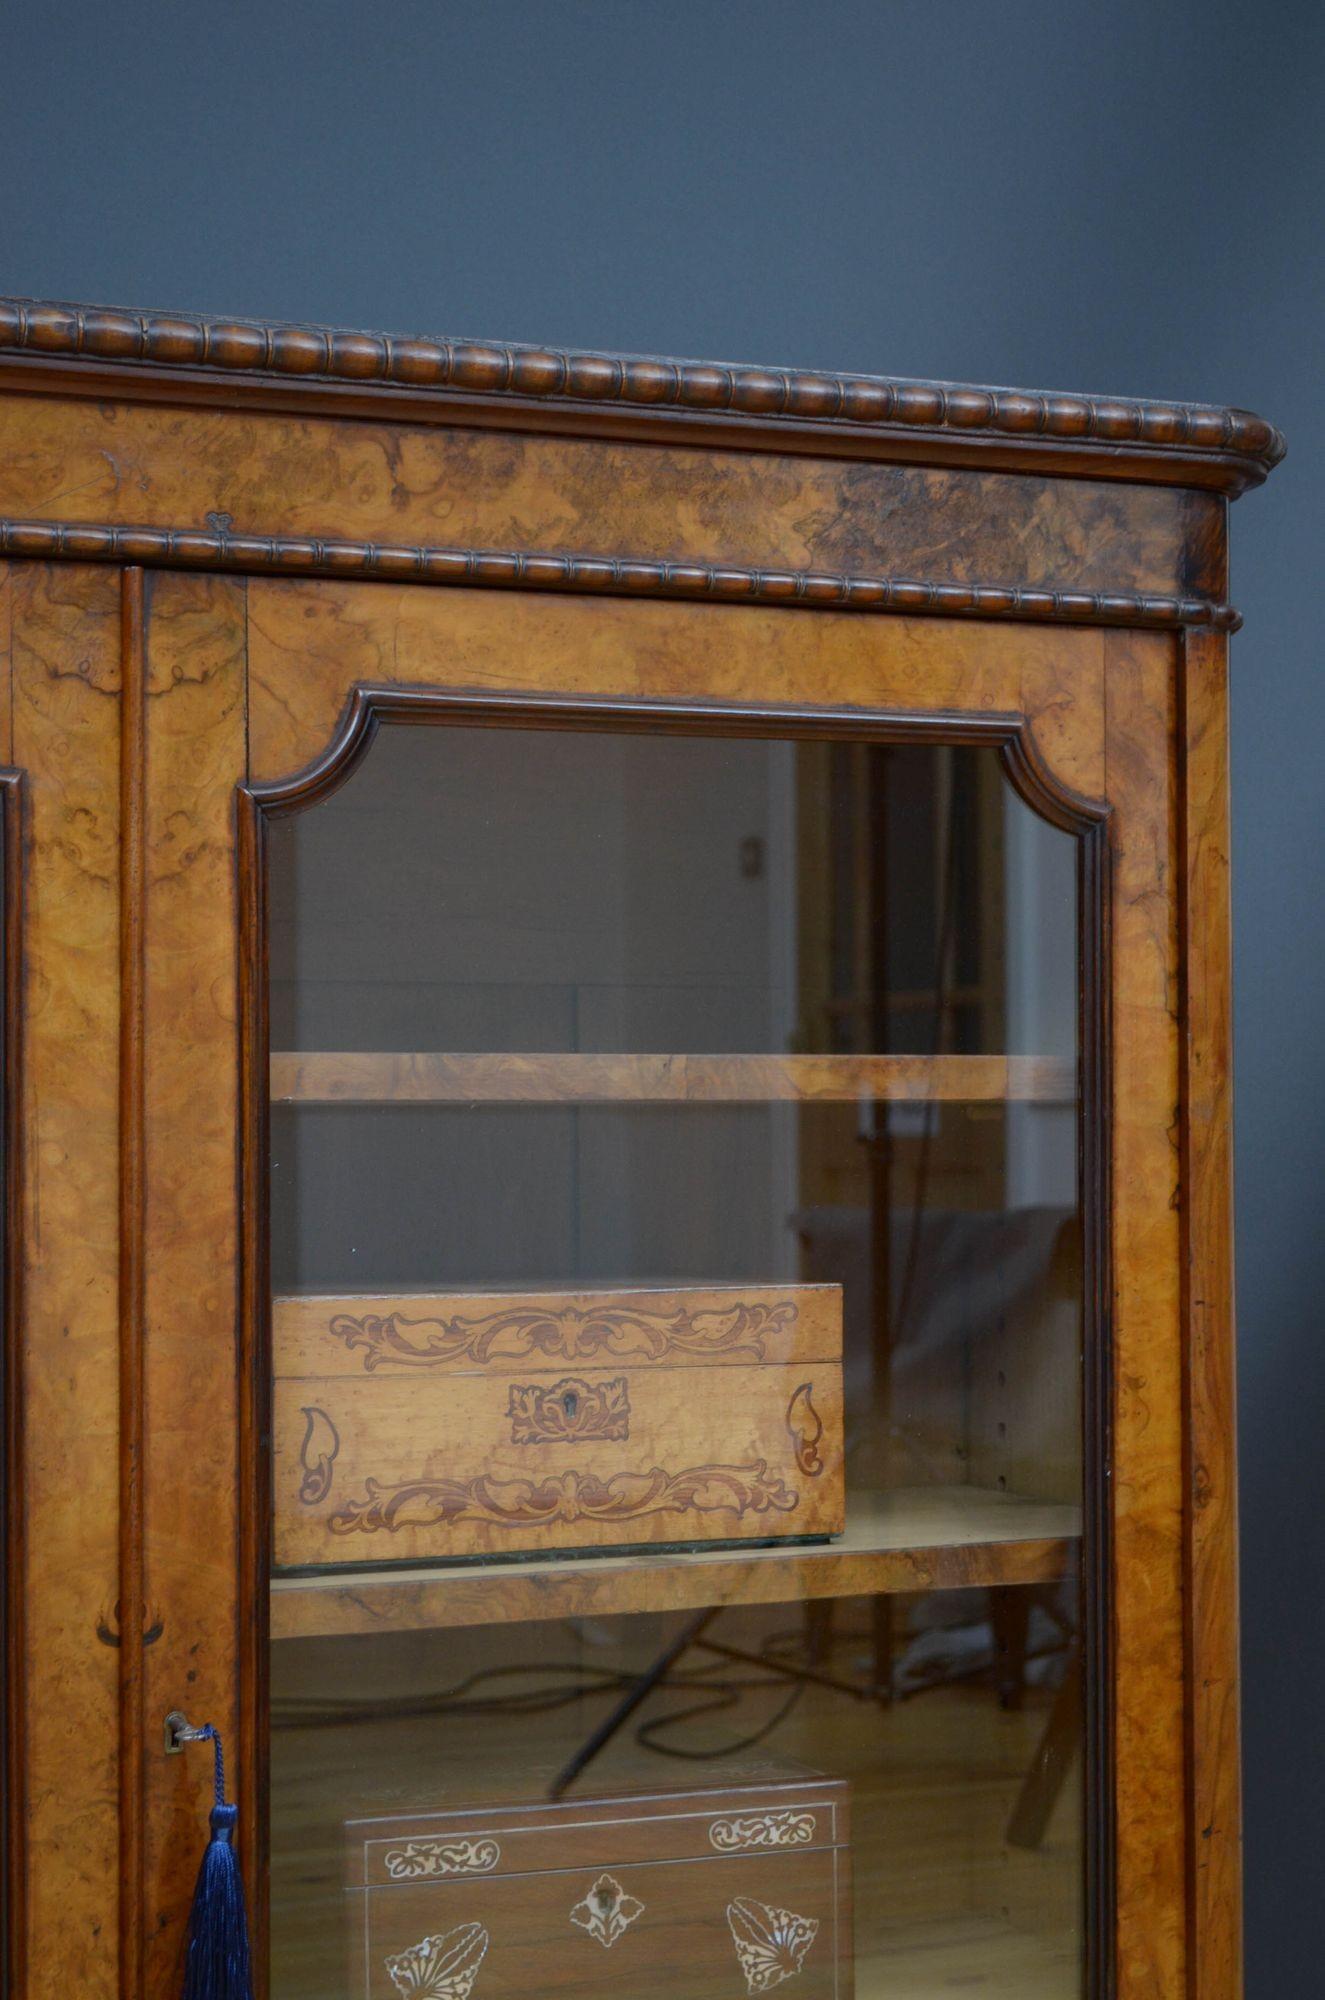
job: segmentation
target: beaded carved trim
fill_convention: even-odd
[[[1235,632],[1242,622],[1232,604],[1152,593],[1096,592],[991,583],[962,583],[605,556],[436,547],[308,537],[277,537],[234,532],[219,514],[210,528],[172,528],[0,519],[0,556],[265,573],[384,579],[430,584],[560,591],[581,594],[672,598],[799,609],[990,618],[1172,629],[1186,625]]]
[[[4,298],[0,303],[0,350],[72,360],[134,364],[597,405],[897,429],[1098,446],[1240,455],[1264,475],[1283,458],[1284,439],[1272,425],[1250,412],[1214,406],[638,356],[425,336],[405,337],[371,332]]]

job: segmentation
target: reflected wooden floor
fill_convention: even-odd
[[[1079,1991],[1079,1968],[1075,1952],[1033,1933],[1016,1930],[994,1918],[958,1917],[900,1932],[886,1950],[856,1960],[856,2000],[958,2000],[972,1994],[979,2000],[1060,2000]]]
[[[624,1729],[575,1788],[585,1798],[645,1784],[654,1789],[708,1788],[733,1774],[770,1776],[792,1761],[851,1781],[857,2000],[1080,2000],[1080,1785],[1072,1773],[1039,1850],[1024,1852],[1007,1843],[1008,1817],[1047,1720],[1051,1695],[1032,1688],[1020,1712],[1005,1712],[987,1686],[958,1683],[886,1707],[811,1685],[768,1737],[738,1757],[695,1763],[657,1753]],[[675,1620],[636,1618],[288,1643],[276,1650],[273,1762],[273,2000],[357,2000],[363,1989],[344,1912],[342,1823],[354,1813],[459,1808],[499,1799],[533,1801],[616,1697],[605,1686],[538,1715],[517,1710],[579,1680],[640,1671],[675,1627]],[[686,1720],[700,1690],[731,1678],[761,1679],[727,1660],[691,1654],[684,1679],[653,1695],[641,1714],[672,1750],[713,1751],[766,1725],[785,1700],[787,1681],[744,1687],[734,1705]],[[800,1644],[800,1608],[784,1606],[724,1613],[723,1640],[757,1652]],[[862,1686],[870,1668],[865,1602],[837,1604],[830,1670]],[[437,1690],[469,1684],[449,1714],[436,1713]],[[583,2000],[617,1992],[609,1980]]]

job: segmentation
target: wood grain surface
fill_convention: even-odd
[[[325,1563],[356,1565],[656,1543],[832,1535],[843,1527],[841,1362],[728,1366],[716,1396],[712,1370],[685,1366],[577,1366],[550,1374],[517,1362],[481,1374],[277,1378],[273,1414],[274,1558],[278,1568]],[[532,1377],[583,1408],[605,1400],[622,1413],[621,1423],[586,1436],[526,1438],[512,1418],[512,1398]],[[810,1470],[801,1463],[795,1411],[806,1407],[816,1449]]]
[[[1049,1582],[1074,1574],[1081,1523],[1079,1508],[970,1487],[932,1487],[873,1493],[851,1490],[844,1536],[829,1546],[779,1550],[647,1552],[452,1569],[405,1569],[385,1575],[279,1577],[272,1584],[272,1640],[360,1633],[446,1629],[649,1611],[696,1610],[709,1605],[780,1604],[827,1598]]]
[[[146,1655],[140,1756],[147,1814],[141,1912],[146,1991],[167,1992],[178,1975],[179,1950],[210,1793],[211,1763],[205,1748],[166,1758],[160,1719],[173,1707],[220,1727],[232,1754],[241,1748],[236,1736],[236,1310],[237,1214],[233,1075],[236,1056],[234,792],[244,757],[244,595],[242,582],[160,574],[152,580],[146,627],[146,705],[151,739],[144,768],[143,849],[148,947],[143,995],[144,1191],[139,1223],[144,1261],[144,1372],[147,1412],[144,1466],[145,1555],[148,1595],[159,1638]]]
[[[267,1601],[265,1042],[259,810],[310,809],[371,750],[376,714],[357,688],[464,698],[635,703],[629,727],[668,727],[666,704],[708,705],[707,730],[777,735],[753,710],[784,710],[803,734],[989,742],[1035,809],[1074,832],[1109,802],[1113,1095],[1088,1157],[1097,1199],[1112,1179],[1110,1407],[1088,1411],[1098,1489],[1081,1515],[977,1488],[853,1496],[846,1536],[833,1547],[618,1556],[276,1579],[270,1623],[288,1660],[307,1638],[471,1634],[517,1622],[1041,1582],[1085,1572],[1113,1671],[1094,1691],[1087,1811],[1101,1885],[1089,2000],[1237,2000],[1240,1993],[1229,1159],[1226,671],[1222,639],[1007,621],[1018,590],[1049,594],[1048,618],[1082,616],[1053,592],[1223,603],[1224,500],[1278,456],[1270,427],[1221,413],[445,344],[12,308],[0,314],[0,517],[29,523],[52,558],[0,564],[1,753],[24,777],[21,1147],[15,1152],[24,1314],[11,1343],[13,1467],[20,1473],[11,1810],[15,2000],[67,1989],[130,2000],[173,1988],[206,1797],[206,1759],[164,1757],[159,1717],[176,1704],[231,1731],[259,1940],[265,1928]],[[614,1092],[671,1102],[877,1091],[875,1072],[620,1059],[484,1058],[480,1071],[427,1055],[360,1054],[305,1102],[476,1101],[479,1094]],[[978,608],[977,586],[1003,591],[1002,622],[541,591],[519,556],[543,548],[560,562],[605,557],[613,591],[656,591],[667,564],[696,565],[721,593],[766,574],[780,602],[810,603],[797,574],[913,581],[919,613]],[[283,1413],[282,1463],[341,1503],[349,1479],[446,1482],[455,1458],[405,1370],[371,1384],[398,1398],[360,1456],[304,1451],[307,1399]],[[505,551],[505,590],[349,581],[320,541],[376,548]],[[117,573],[134,530],[152,530],[162,564],[210,559],[233,538],[293,538],[322,577]],[[913,1939],[906,1978],[984,1979],[998,1898]],[[1071,1095],[1073,1077],[1009,1069],[989,1056],[952,1096]],[[997,1992],[1060,1993],[1077,1974],[1059,1948],[999,1961]],[[723,1410],[692,1420],[725,1463],[768,1432]],[[894,1068],[888,1090],[944,1096],[957,1071]],[[410,721],[500,722],[419,702]],[[320,1060],[282,1056],[294,1101]],[[680,1403],[653,1435],[688,1435]],[[413,1457],[387,1467],[386,1443],[405,1438]],[[236,826],[235,785],[257,788]],[[388,1528],[343,1539],[401,1544]]]
[[[1035,1056],[925,1055],[822,1056],[623,1054],[479,1054],[280,1051],[271,1056],[271,1092],[273,1103],[542,1103],[546,1102],[753,1103],[777,1100],[955,1102],[1070,1101],[1075,1094],[1075,1068],[1071,1062]]]
[[[1013,463],[1017,452],[1051,456],[1060,472],[1073,462],[1119,478],[1154,477],[1233,488],[1265,476],[1284,456],[1284,438],[1253,412],[1207,405],[998,387],[475,341],[11,298],[0,300],[0,359],[29,365],[41,386],[67,381],[84,394],[109,382],[132,394],[204,398],[206,384],[234,403],[248,389],[252,405],[280,408],[283,383],[319,392],[336,385],[367,393],[385,414],[394,414],[393,392],[404,389],[422,409],[441,396],[493,423],[502,401],[533,403],[565,421],[602,412],[610,421],[633,409],[662,424],[689,413],[720,422],[752,444],[779,434],[831,433],[839,451],[850,449],[854,433],[868,449],[901,451],[914,432],[923,451],[1002,448]]]
[[[1182,1529],[1183,1509],[1182,1341],[1180,1320],[1179,1039],[1179,895],[1173,751],[1176,718],[1173,646],[1168,640],[1123,634],[1106,642],[1107,768],[1114,848],[1113,1141],[1114,1215],[1112,1627],[1117,1867],[1116,1977],[1120,1996],[1160,1996],[1186,1991],[1185,1842],[1176,1835],[1185,1822]]]
[[[1180,668],[1181,877],[1185,920],[1182,1045],[1184,1222],[1183,1289],[1186,1342],[1186,1578],[1191,1826],[1189,1944],[1193,2000],[1237,2000],[1242,1991],[1240,1745],[1239,1741],[1236,1441],[1236,1371],[1233,1309],[1231,995],[1228,666],[1223,642],[1185,645]]]
[[[12,764],[13,726],[13,612],[15,567],[7,562],[0,562],[0,685],[4,690],[6,699],[0,700],[0,763],[6,766]]]
[[[1219,498],[1187,489],[728,450],[698,453],[663,440],[645,446],[609,439],[497,434],[469,429],[270,413],[240,418],[231,410],[51,399],[0,391],[0,427],[13,446],[0,477],[0,517],[70,525],[115,522],[146,528],[204,530],[218,520],[232,533],[500,551],[523,550],[994,585],[1203,597],[1222,515]]]
[[[959,582],[903,575],[596,553],[445,545],[307,535],[282,536],[234,532],[220,515],[207,528],[122,526],[111,521],[64,523],[10,516],[0,517],[0,555],[35,560],[60,559],[247,575],[356,577],[364,581],[400,579],[416,585],[558,592],[768,605],[791,611],[838,609],[857,614],[913,614],[1152,629],[1199,628],[1230,632],[1240,629],[1242,616],[1228,601],[1130,590],[1065,590],[1037,584],[1009,584],[979,579]]]
[[[7,767],[12,754],[12,674],[13,596],[9,566],[0,564],[0,776],[0,860],[3,909],[0,913],[0,1050],[4,1066],[0,1090],[0,1212],[3,1216],[3,1258],[0,1273],[0,1478],[0,1528],[5,1552],[0,1584],[0,1846],[0,1983],[20,1994],[26,1985],[27,1893],[25,1842],[27,1673],[24,1521],[26,1440],[23,1405],[24,1364],[25,1107],[23,1103],[26,789],[22,773]]]
[[[446,1371],[559,1374],[591,1362],[600,1367],[626,1362],[635,1370],[656,1365],[798,1364],[842,1361],[842,1287],[836,1284],[792,1284],[775,1287],[740,1286],[497,1292],[277,1296],[272,1305],[273,1364],[277,1379],[352,1377]]]
[[[121,1627],[118,1523],[119,945],[119,797],[120,579],[112,571],[21,565],[12,572],[14,762],[25,772],[29,809],[24,926],[25,1315],[23,1361],[26,1713],[24,1734],[26,1974],[31,1995],[67,1989],[110,1995],[119,1987],[121,1868],[119,1824],[119,1685],[122,1648],[143,1646],[145,1635]]]
[[[1098,670],[1105,634],[1082,629],[1008,628],[1000,637],[973,625],[900,618],[868,622],[830,611],[797,621],[767,609],[588,600],[459,590],[435,593],[397,586],[260,580],[249,584],[250,764],[252,780],[263,787],[301,772],[326,751],[355,684],[525,694],[793,705],[831,712],[857,708],[940,717],[1029,717],[1030,728],[1070,790],[1090,791],[1090,775],[1103,773]]]
[[[144,1229],[145,1152],[146,806],[146,583],[140,568],[121,571],[121,633],[119,875],[119,1300],[119,1614],[122,1633],[147,1633],[147,1556],[144,1506],[146,1233]],[[145,1937],[142,1902],[146,1832],[143,1747],[145,1647],[122,1643],[120,1685],[120,1985],[127,1993],[143,1988]]]
[[[569,1859],[561,1866],[517,1876],[496,1874],[456,1881],[396,1883],[345,1894],[341,1914],[366,2000],[396,2000],[402,1983],[422,1962],[444,1964],[449,1953],[481,1967],[483,1990],[498,2000],[520,2000],[528,1993],[633,2000],[668,1966],[668,1989],[679,2000],[725,2000],[734,1992],[767,1990],[787,1977],[806,2000],[850,2000],[854,1991],[848,1847],[785,1848],[763,1853],[667,1858],[655,1851],[634,1859],[628,1824],[615,1833],[625,1856],[600,1863],[577,1859],[584,1836],[565,1836]],[[635,1810],[646,1828],[653,1802],[641,1802]],[[665,1815],[670,1802],[659,1799],[655,1811]],[[770,1800],[784,1795],[769,1786]]]

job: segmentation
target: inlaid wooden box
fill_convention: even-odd
[[[450,2000],[526,2000],[555,1995],[632,1999],[666,1991],[670,2000],[740,2000],[794,1981],[797,2000],[851,2000],[852,1980],[849,1788],[843,1781],[803,1777],[701,1792],[629,1795],[518,1808],[352,1821],[347,1824],[347,1898],[350,1905],[352,1992],[374,2000],[427,1994]]]
[[[645,1545],[825,1538],[844,1530],[841,1287],[795,1285],[545,1294],[277,1298],[274,1313],[274,1553],[278,1567],[491,1557]]]

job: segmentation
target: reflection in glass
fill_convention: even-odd
[[[625,1993],[664,1960],[679,1995],[766,1990],[749,1979],[868,1997],[966,1989],[1011,2000],[1081,1994],[1083,1871],[1078,1566],[1083,1322],[1078,1174],[1076,853],[1073,841],[1035,817],[987,749],[592,732],[392,727],[333,798],[270,829],[272,1048],[281,1057],[272,1116],[272,1271],[277,1300],[338,1295],[575,1294],[634,1287],[841,1286],[849,1523],[833,1569],[820,1549],[704,1557],[656,1550],[634,1574],[599,1556],[552,1563],[535,1585],[526,1564],[274,1577],[271,1672],[272,1991],[276,1999],[423,1991]],[[672,1852],[663,1824],[703,1825],[704,1799],[741,1792],[727,1818],[805,1813],[796,1785],[836,1785],[838,1839],[778,1851],[772,1877],[749,1854]],[[392,1901],[363,1823],[381,1821],[383,1842],[497,1843],[507,1858]],[[400,1065],[342,1069],[362,1082],[330,1100],[316,1063],[351,1054],[456,1057],[446,1091],[402,1093]],[[566,1910],[551,1924],[558,1798],[642,1832],[588,1834]],[[707,1057],[687,1095],[645,1070],[612,1059]],[[871,1057],[915,1057],[902,1089]],[[515,1090],[487,1057],[528,1058]],[[450,1940],[434,1964],[407,1954],[430,1937]],[[703,1370],[697,1394],[721,1396],[722,1370]],[[805,1919],[788,1933],[759,1909]]]

